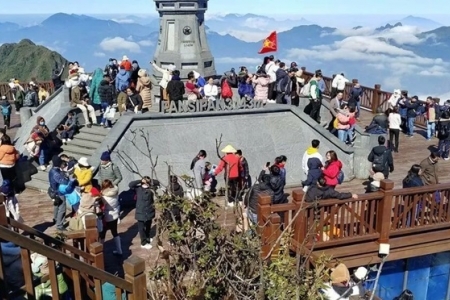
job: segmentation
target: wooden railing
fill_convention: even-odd
[[[382,107],[385,112],[389,107],[388,101],[392,94],[391,92],[383,91],[381,89],[381,84],[375,84],[373,88],[361,85],[363,92],[361,103],[361,107],[370,111],[375,114],[378,107]],[[326,88],[324,94],[328,96],[331,94],[331,90],[332,78],[324,76],[323,78]],[[426,119],[422,116],[417,116],[415,124],[419,126],[426,126]],[[347,83],[344,92],[344,99],[348,99],[348,97],[352,88],[352,83]],[[309,80],[314,74],[310,72],[306,71],[306,68],[302,67],[303,72],[303,76],[305,80]]]
[[[108,283],[114,286],[117,299],[122,299],[122,295],[126,295],[127,299],[147,299],[145,267],[145,263],[143,259],[136,257],[131,257],[124,262],[125,280],[104,271],[103,245],[97,242],[98,236],[95,217],[86,216],[86,230],[66,233],[66,238],[72,239],[74,246],[68,244],[59,239],[47,235],[26,225],[7,218],[4,204],[0,198],[0,239],[13,243],[20,248],[21,258],[25,285],[11,293],[7,283],[8,274],[5,273],[2,252],[0,247],[0,293],[1,299],[8,299],[13,296],[26,295],[28,299],[36,299],[35,286],[50,280],[52,299],[60,299],[58,287],[58,270],[62,270],[63,275],[69,287],[69,291],[75,299],[103,299],[102,290],[102,283]],[[31,260],[30,256],[34,251],[48,258],[49,274],[36,280],[31,270]]]
[[[450,183],[413,188],[399,189],[393,190],[394,184],[391,180],[382,180],[379,192],[359,195],[357,199],[335,200],[322,200],[309,203],[303,201],[304,194],[302,190],[294,190],[291,203],[278,205],[270,205],[271,197],[260,197],[257,210],[259,227],[262,240],[262,257],[268,257],[272,248],[276,248],[275,243],[281,233],[281,229],[289,224],[293,220],[292,225],[293,233],[292,240],[293,250],[300,251],[314,248],[315,250],[373,242],[380,243],[389,243],[390,239],[413,234],[431,232],[438,230],[450,230]]]
[[[0,83],[0,94],[1,96],[6,95],[8,99],[12,100],[13,98],[11,93],[11,89],[8,83]],[[45,81],[41,82],[36,82],[36,84],[44,86],[51,95],[54,91],[54,87],[52,82],[50,81]],[[25,88],[27,84],[28,83],[21,82],[23,83],[19,83]]]

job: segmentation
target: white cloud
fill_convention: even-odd
[[[249,65],[246,67],[251,68],[251,64],[252,65],[256,66],[261,64],[262,62],[263,61],[259,58],[247,57],[222,57],[220,58],[215,58],[215,62],[225,64],[225,63],[230,64],[245,64]]]
[[[240,24],[244,27],[245,27],[253,29],[258,29],[265,28],[270,24],[269,19],[265,18],[251,17],[245,20],[243,24]]]
[[[135,21],[131,19],[112,19],[110,20],[118,23],[129,24],[135,23]]]
[[[366,36],[374,34],[375,30],[373,28],[365,27],[361,27],[356,29],[350,28],[345,28],[337,29],[331,34],[335,35],[339,35],[348,37],[351,36]],[[322,36],[329,35],[328,33],[323,33]]]
[[[112,38],[105,38],[99,45],[101,49],[107,52],[112,52],[121,51],[135,53],[140,53],[141,49],[139,44],[135,42],[129,41],[121,37],[116,37]]]
[[[243,41],[250,42],[257,42],[262,40],[266,38],[269,32],[265,31],[248,30],[242,29],[229,29],[231,30],[227,30],[223,31],[217,33],[221,35],[226,35],[228,34],[234,37]]]
[[[138,44],[145,47],[149,47],[154,45],[154,43],[152,41],[148,40],[141,40],[143,41],[139,41]]]
[[[105,53],[101,52],[94,52],[94,56],[99,57],[104,57],[107,55]]]

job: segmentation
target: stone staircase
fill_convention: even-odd
[[[73,140],[66,145],[62,145],[63,152],[61,152],[78,160],[81,157],[86,157],[89,159],[96,150],[100,147],[101,143],[106,136],[108,134],[109,130],[99,126],[92,126],[91,128],[83,127],[78,131],[80,132],[75,135]],[[32,180],[26,183],[25,182],[25,187],[31,189],[37,190],[43,192],[47,192],[48,186],[48,173],[49,167],[46,171],[41,171],[39,170],[37,174],[32,175]]]

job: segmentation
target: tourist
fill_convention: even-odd
[[[370,125],[365,128],[366,132],[370,134],[386,134],[389,126],[388,117],[381,106],[377,108],[377,113],[373,118],[370,124]]]
[[[287,162],[287,158],[285,155],[281,155],[275,158],[275,165],[279,167],[280,171],[280,174],[283,181],[283,188],[286,184],[286,171],[285,167]]]
[[[338,158],[336,152],[332,150],[331,150],[326,153],[326,161],[322,170],[326,185],[331,187],[334,189],[339,183],[338,177],[342,169],[342,163]]]
[[[151,243],[150,232],[152,221],[155,217],[154,193],[151,189],[152,181],[147,175],[140,180],[136,180],[129,183],[129,188],[135,190],[136,194],[136,202],[135,217],[138,222],[138,228],[139,234],[141,241],[141,247],[145,249],[151,249],[152,247]]]
[[[306,192],[309,186],[316,185],[318,179],[322,177],[322,168],[323,166],[321,160],[315,157],[313,157],[308,159],[308,164],[307,162],[308,170],[307,176],[306,180],[302,181],[303,191]]]
[[[270,81],[270,79],[266,74],[262,73],[257,73],[252,80],[252,81],[254,85],[254,89],[255,93],[254,100],[263,101],[264,104],[268,100],[267,96],[269,91]]]
[[[164,89],[163,90],[163,95],[161,95],[161,99],[166,101],[169,100],[168,97],[167,88],[168,82],[170,82],[172,78],[172,73],[175,69],[175,65],[170,65],[165,68],[165,69],[160,67],[155,63],[151,60],[150,63],[154,68],[154,69],[162,74],[161,81],[160,79],[159,86]]]
[[[225,181],[228,185],[227,187],[229,191],[228,194],[228,206],[233,208],[237,199],[238,191],[240,174],[241,166],[239,156],[235,155],[237,151],[232,145],[228,145],[220,151],[226,155],[222,157],[218,166],[211,175],[216,176],[225,170]]]
[[[380,135],[378,138],[378,146],[373,147],[368,157],[368,161],[372,163],[371,171],[374,173],[379,172],[383,173],[386,179],[388,178],[389,174],[394,171],[394,163],[391,150],[385,146],[386,140],[384,136]]]
[[[200,196],[204,186],[204,182],[203,182],[205,174],[205,159],[207,156],[207,154],[205,150],[200,150],[196,157],[194,159],[191,164],[191,171],[192,169],[194,175],[195,185],[194,187],[196,191],[195,196]]]
[[[241,167],[240,171],[240,175],[241,181],[240,185],[243,189],[247,189],[251,187],[252,183],[249,167],[247,159],[243,156],[242,150],[238,149],[236,152],[236,156],[239,158]]]
[[[390,107],[388,108],[392,110],[394,107],[398,107],[400,98],[401,98],[401,91],[399,89],[395,89],[393,93],[389,99],[388,102],[389,106]]]
[[[141,76],[143,76],[143,74],[147,74],[145,69],[141,69],[143,70],[142,72],[138,62],[135,60],[133,60],[132,63],[132,68],[130,74],[130,85],[131,85],[137,88],[137,86],[138,78],[140,77],[139,72],[141,72]]]
[[[211,197],[215,197],[217,182],[217,181],[214,175],[212,175],[217,167],[217,165],[214,165],[209,162],[205,162],[205,173],[203,179],[203,188],[205,192],[209,192]]]
[[[128,99],[128,96],[126,92],[127,91],[127,87],[123,85],[120,91],[117,96],[117,101],[116,99],[117,106],[120,116],[122,116],[126,111],[126,103]]]
[[[267,99],[270,100],[275,100],[276,98],[276,90],[275,92],[276,84],[276,71],[277,71],[279,67],[275,64],[273,55],[268,56],[268,61],[265,65],[265,74],[267,74],[269,78],[270,82],[269,86]]]
[[[183,100],[183,97],[185,93],[185,88],[183,83],[181,80],[180,75],[180,71],[178,70],[174,70],[170,81],[168,82],[167,87],[167,91],[168,97],[170,101],[175,101],[176,106],[178,110],[180,107],[179,102]]]
[[[309,99],[310,101],[310,109],[309,113],[310,117],[318,123],[320,123],[320,110],[322,102],[322,93],[319,86],[319,83],[322,78],[322,74],[321,73],[317,73],[314,77],[311,78],[309,83],[310,93]]]
[[[6,217],[11,218],[18,222],[23,223],[23,219],[20,215],[19,203],[17,198],[15,195],[15,189],[12,181],[3,177],[3,181],[0,190],[1,195],[4,197],[3,203],[5,207],[6,213]]]
[[[12,92],[14,99],[16,114],[20,114],[20,110],[22,106],[23,108],[24,97],[25,99],[25,93],[24,89],[20,84],[18,80],[14,80],[14,87],[12,90]]]
[[[107,180],[111,181],[114,186],[118,186],[120,182],[121,182],[123,178],[119,167],[111,161],[111,155],[109,151],[106,151],[101,154],[100,160],[100,164],[98,170],[98,177],[100,182],[105,182],[103,181]]]
[[[78,210],[80,203],[81,196],[80,195],[76,188],[78,187],[78,182],[75,175],[73,174],[69,176],[69,180],[67,184],[60,184],[58,188],[58,192],[64,197],[66,201],[66,205],[69,204],[71,208],[71,216],[74,216]],[[73,166],[69,166],[69,163],[67,167],[68,168],[72,168],[73,170]],[[70,173],[68,170],[67,175]]]
[[[429,156],[420,163],[421,172],[420,176],[424,185],[430,185],[437,184],[439,183],[438,172],[438,167],[437,165],[439,158],[438,154],[432,152]]]
[[[92,119],[92,124],[96,124],[97,122],[94,108],[85,101],[82,97],[82,95],[80,89],[80,84],[77,82],[73,82],[72,80],[67,81],[70,85],[71,89],[71,105],[72,107],[76,107],[80,109],[83,115],[84,121],[85,126],[91,127],[91,121]]]
[[[187,97],[187,100],[194,100],[201,99],[202,97],[195,83],[195,78],[194,71],[193,73],[192,71],[188,73],[187,83],[186,81],[185,89]]]
[[[296,69],[295,76],[292,77],[293,86],[292,97],[292,101],[291,99],[292,105],[293,105],[298,107],[300,103],[300,94],[305,82],[304,78],[302,78],[303,72],[303,70],[295,68]]]
[[[19,152],[16,149],[13,145],[11,140],[9,136],[5,134],[0,139],[0,170],[3,180],[8,180],[12,183],[14,183],[17,177],[15,166],[20,156]]]
[[[104,74],[111,78],[112,82],[114,82],[117,75],[119,71],[116,60],[112,58],[110,58],[109,61],[104,70],[101,74],[103,75]],[[96,73],[94,73],[93,77],[93,81],[94,80]],[[91,94],[91,98],[93,98],[92,96]],[[101,81],[97,82],[100,83],[100,82]]]
[[[312,185],[308,187],[305,197],[305,202],[312,202],[322,200],[332,199],[336,199],[343,200],[352,198],[354,199],[358,199],[358,194],[353,194],[348,192],[342,193],[336,191],[333,186],[331,186],[327,183],[327,179],[324,177],[320,177],[315,185]]]
[[[204,90],[205,98],[211,101],[216,101],[216,100],[218,96],[218,88],[214,83],[214,79],[215,78],[211,77],[208,79],[208,83],[204,86]]]
[[[38,161],[38,159],[40,155],[40,148],[43,141],[42,137],[40,136],[36,133],[32,133],[25,143],[25,147],[31,158]]]
[[[120,91],[120,89],[123,85],[130,86],[130,73],[126,70],[124,65],[121,65],[118,73],[115,80],[115,91]]]
[[[320,141],[316,139],[311,140],[311,145],[305,152],[302,159],[302,168],[305,175],[308,175],[308,160],[314,157],[318,158],[323,164],[323,158],[321,154],[319,152]]]
[[[102,80],[98,89],[98,93],[101,103],[101,109],[103,113],[102,121],[100,125],[105,127],[106,128],[112,127],[111,126],[110,121],[106,119],[105,114],[107,108],[113,104],[113,101],[115,93],[114,89],[112,85],[110,85],[110,79],[108,76],[104,76]]]
[[[101,186],[101,193],[104,201],[105,207],[104,215],[103,219],[104,223],[103,230],[99,233],[100,242],[104,243],[107,231],[110,230],[113,237],[116,249],[112,253],[119,256],[122,255],[121,239],[118,233],[117,229],[119,218],[120,210],[120,206],[118,198],[118,187],[110,180],[107,179],[102,181]]]
[[[37,134],[42,138],[42,142],[40,147],[39,162],[40,167],[41,171],[45,171],[46,170],[46,166],[47,158],[51,149],[49,149],[50,139],[50,131],[48,127],[46,125],[45,119],[41,116],[37,117],[37,124],[32,130],[30,134],[36,133]]]
[[[417,96],[413,96],[410,100],[405,103],[405,105],[407,109],[407,125],[408,131],[407,135],[410,137],[413,137],[414,131],[414,127],[415,119],[417,115],[417,111],[419,107],[419,103],[418,98]]]
[[[355,296],[359,297],[360,293],[358,286],[355,286],[351,281],[350,274],[348,268],[344,264],[340,263],[337,267],[332,270],[330,277],[330,282],[325,284],[326,287],[321,289],[326,299],[332,300],[336,300],[340,299],[343,300],[347,300],[351,298],[349,297]]]
[[[280,82],[278,83],[276,88],[277,92],[277,96],[276,100],[278,104],[286,104],[291,105],[291,95],[292,91],[296,88],[292,85],[292,79],[295,75],[295,69],[289,69],[287,72],[287,76],[280,80]],[[286,73],[286,71],[281,71]]]
[[[66,213],[66,202],[63,195],[59,191],[59,186],[63,184],[67,185],[69,181],[65,175],[64,170],[67,166],[67,163],[63,161],[56,155],[52,160],[53,167],[49,172],[49,184],[50,186],[48,191],[49,197],[53,200],[54,210],[53,223],[57,226],[57,230],[61,231],[65,231],[64,224],[65,217]]]
[[[420,175],[421,175],[421,166],[417,164],[414,164],[408,172],[407,176],[403,179],[402,183],[402,187],[404,188],[415,187],[419,187],[424,185],[424,184]]]
[[[346,112],[348,117],[349,117],[349,121],[348,123],[350,127],[349,128],[347,131],[347,135],[344,142],[349,145],[352,146],[354,145],[355,135],[354,133],[356,124],[356,107],[354,106],[348,106],[347,104],[347,108]]]
[[[94,108],[96,110],[101,110],[101,100],[100,96],[99,91],[100,86],[105,77],[109,79],[112,78],[112,82],[114,81],[115,75],[113,76],[107,72],[106,71],[106,75],[104,75],[102,69],[98,68],[93,72],[92,79],[89,86],[89,97],[92,101],[91,104]]]
[[[23,101],[23,107],[37,107],[39,102],[38,100],[38,96],[36,92],[36,87],[34,82],[30,82],[27,87],[28,87],[25,95]]]
[[[141,98],[143,103],[142,106],[142,112],[146,112],[150,110],[152,106],[152,96],[151,91],[152,87],[151,80],[147,73],[145,69],[140,69],[138,74],[139,74],[137,81],[136,90],[139,94]]]
[[[72,140],[74,135],[77,128],[76,127],[77,121],[75,117],[73,112],[68,112],[66,122],[59,127],[60,135],[64,144],[66,144]]]
[[[331,91],[330,98],[334,98],[338,93],[344,93],[345,88],[346,84],[350,81],[346,78],[345,79],[344,73],[340,73],[342,74],[338,74],[333,78],[331,86]]]
[[[4,276],[4,282],[6,285],[7,290],[5,292],[8,296],[10,292],[15,292],[22,289],[25,284],[24,273],[23,266],[21,258],[21,248],[12,243],[2,239],[0,239],[1,255],[2,262],[4,270],[2,271],[8,276]]]
[[[381,181],[385,179],[384,173],[378,172],[376,173],[375,173],[371,176],[369,176],[369,180],[366,189],[366,193],[370,193],[379,191],[381,183]]]
[[[204,77],[201,76],[201,74],[195,71],[193,71],[194,76],[195,80],[195,84],[198,90],[200,95],[198,99],[200,99],[204,97],[205,96],[204,89],[205,84],[206,86],[206,81]]]
[[[447,111],[443,111],[445,112],[442,112],[437,125],[437,130],[438,132],[437,136],[439,140],[438,149],[439,156],[443,158],[444,160],[448,160],[449,158],[450,146],[450,113]]]
[[[9,102],[6,96],[2,96],[0,105],[1,107],[1,112],[3,116],[4,125],[6,129],[9,129],[11,120],[12,107]]]
[[[253,185],[250,190],[247,194],[244,201],[244,208],[246,208],[247,217],[250,221],[252,225],[256,226],[258,224],[257,215],[257,209],[260,196],[269,196],[271,199],[271,203],[275,202],[274,201],[274,193],[270,185],[271,177],[270,175],[264,175],[261,180]]]
[[[252,82],[252,77],[251,77],[247,75],[246,76],[241,79],[243,80],[239,83],[238,92],[239,94],[241,99],[246,99],[244,100],[249,101],[251,100],[255,97],[255,93],[254,88]]]
[[[408,95],[408,91],[402,89],[400,98],[397,102],[398,107],[399,105],[399,112],[401,116],[402,120],[402,125],[401,127],[403,132],[406,134],[408,133],[407,122],[407,110],[406,103],[409,102]]]
[[[274,194],[273,196],[273,200],[272,204],[283,204],[288,202],[287,194],[284,193],[285,180],[283,178],[280,167],[275,164],[270,167],[270,186]],[[280,213],[280,217],[282,217],[282,221],[284,219],[282,215]],[[264,174],[263,177],[264,179]]]
[[[139,95],[134,87],[128,87],[126,91],[128,98],[126,104],[127,112],[137,114],[141,114],[142,112],[142,108],[143,102],[141,96]]]
[[[346,142],[348,136],[348,132],[350,128],[350,117],[347,112],[347,108],[346,104],[342,104],[340,110],[336,110],[336,116],[335,125],[336,123],[335,129],[337,129],[338,133],[338,137],[342,142]]]
[[[343,93],[337,93],[335,97],[330,99],[330,111],[334,118],[337,115],[336,111],[341,109],[343,102]]]
[[[349,108],[350,107],[356,107],[356,119],[359,120],[361,108],[361,103],[363,95],[363,91],[358,81],[356,79],[353,83],[353,86],[350,92],[348,103]]]
[[[399,107],[395,106],[391,111],[388,117],[389,129],[389,135],[390,147],[391,151],[398,153],[399,145],[399,135],[401,128],[400,129],[401,123],[401,117],[399,113]]]
[[[57,66],[55,67],[57,68],[53,69],[52,81],[53,85],[55,91],[59,90],[60,87],[64,85],[64,83],[61,77],[64,71],[65,67],[64,63],[59,70]]]
[[[128,75],[130,71],[131,73],[132,68],[132,64],[129,60],[129,59],[125,54],[122,58],[122,60],[119,66],[119,72],[118,77],[121,69],[125,70],[127,73]]]
[[[39,89],[38,94],[39,104],[41,104],[46,100],[49,98],[49,93],[46,89],[44,85],[40,84],[42,85],[39,85]]]
[[[87,193],[89,193],[93,186],[92,183],[93,175],[93,171],[86,157],[82,157],[77,161],[77,165],[75,166],[74,173],[77,178],[78,182],[78,184],[81,190]]]
[[[81,188],[81,195],[80,202],[77,213],[77,218],[81,218],[84,230],[86,226],[85,220],[86,216],[91,215],[96,215],[101,212],[97,200],[102,197],[100,191],[96,188],[93,187],[89,190]],[[97,217],[97,228],[98,232],[102,232],[103,226],[101,219]]]
[[[439,103],[440,99],[438,98],[434,98],[434,99],[430,96],[428,96],[426,102],[426,112],[425,114],[427,129],[426,137],[428,141],[429,140],[433,137],[435,136],[436,128],[436,121],[439,119],[440,115]]]

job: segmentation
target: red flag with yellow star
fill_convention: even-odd
[[[277,33],[278,32],[274,31],[263,41],[263,44],[261,50],[257,53],[262,54],[263,54],[271,52],[276,52],[277,50]]]

